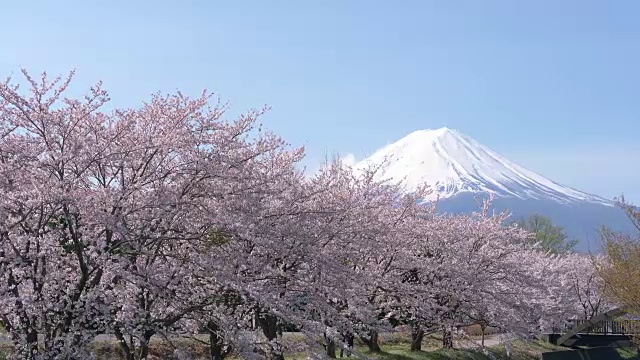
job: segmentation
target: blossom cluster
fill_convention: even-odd
[[[198,97],[157,94],[137,108],[104,111],[108,96],[99,83],[80,99],[63,97],[72,78],[34,79],[24,72],[30,91],[25,96],[9,79],[0,85],[0,291],[0,320],[15,344],[15,359],[78,359],[90,357],[89,343],[99,334],[114,335],[126,359],[147,359],[151,337],[201,332],[209,332],[212,351],[222,358],[232,350],[245,358],[282,358],[279,330],[286,324],[309,336],[311,344],[322,335],[329,356],[333,345],[346,346],[355,334],[374,344],[378,332],[400,323],[418,328],[439,326],[447,331],[474,322],[516,333],[531,333],[564,318],[597,312],[598,285],[586,259],[577,255],[554,257],[539,251],[525,230],[503,224],[507,214],[489,214],[487,203],[472,215],[445,215],[437,213],[434,204],[421,202],[429,189],[405,194],[400,186],[376,180],[374,169],[356,174],[338,161],[328,164],[310,178],[298,166],[304,155],[303,148],[291,148],[282,138],[262,129],[257,120],[264,110],[254,110],[228,121],[224,109],[207,92]]]

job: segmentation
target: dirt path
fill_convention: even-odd
[[[471,339],[458,340],[457,346],[465,348],[465,347],[469,347],[480,346],[482,342],[480,337],[475,337]],[[485,336],[485,340],[484,343],[485,347],[493,346],[501,344],[502,342],[499,334],[489,335]]]

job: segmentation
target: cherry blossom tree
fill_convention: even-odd
[[[358,260],[358,264],[354,264],[353,269],[357,274],[362,275],[368,280],[364,285],[364,297],[369,305],[362,308],[367,309],[368,318],[362,315],[355,323],[355,331],[368,346],[370,351],[380,351],[378,340],[378,332],[388,328],[390,319],[397,316],[398,304],[404,299],[414,298],[413,290],[400,280],[406,272],[410,259],[409,244],[419,235],[415,230],[416,221],[420,220],[425,221],[433,215],[434,207],[430,204],[426,204],[419,202],[430,192],[427,187],[410,194],[404,193],[401,184],[392,185],[383,181],[374,181],[377,169],[373,168],[359,173],[362,186],[373,189],[378,193],[377,197],[365,193],[362,198],[373,202],[359,212],[354,220],[362,227],[359,229],[361,240],[356,248],[361,249],[359,254],[354,254],[349,257]]]
[[[565,275],[571,284],[569,294],[566,295],[568,301],[572,301],[579,310],[581,318],[586,319],[590,319],[595,316],[612,308],[612,304],[604,297],[604,282],[598,273],[596,267],[603,265],[605,260],[602,256],[574,253],[566,256],[561,260],[568,265],[564,268],[566,271]]]
[[[423,232],[422,239],[411,246],[414,259],[403,280],[413,286],[415,297],[405,299],[405,319],[414,327],[412,350],[419,350],[425,328],[441,327],[443,331],[443,346],[452,347],[452,331],[462,326],[478,323],[483,330],[488,326],[498,327],[505,331],[526,333],[534,324],[527,320],[539,305],[533,301],[547,290],[542,261],[547,255],[538,251],[532,245],[530,233],[513,225],[504,226],[508,213],[489,215],[488,211],[490,202],[485,202],[480,212],[469,215],[439,215],[412,227]]]
[[[428,187],[407,194],[401,186],[376,179],[376,167],[356,172],[335,160],[308,179],[297,165],[304,155],[302,148],[290,148],[282,139],[262,129],[257,120],[264,110],[253,110],[232,120],[225,119],[225,107],[205,93],[198,97],[156,94],[136,108],[104,111],[108,96],[98,83],[81,99],[64,98],[71,79],[34,79],[24,72],[29,91],[25,95],[10,79],[0,85],[0,213],[0,318],[16,347],[14,358],[34,359],[89,358],[89,343],[97,334],[114,333],[125,359],[147,359],[151,338],[208,332],[212,359],[222,359],[233,352],[247,358],[283,359],[280,326],[291,323],[307,336],[310,347],[322,336],[325,354],[334,358],[338,347],[351,347],[356,333],[375,351],[379,351],[377,335],[397,322],[414,326],[414,349],[418,350],[425,328],[438,327],[444,331],[444,346],[452,346],[452,329],[474,322],[524,334],[549,319],[575,314],[577,308],[592,314],[600,309],[598,278],[589,276],[586,259],[575,255],[551,256],[534,249],[528,232],[514,226],[505,226],[506,213],[489,215],[487,203],[479,213],[468,215],[438,215],[434,204],[420,202],[429,193]]]
[[[297,210],[280,211],[286,214],[295,214],[294,222],[286,218],[289,231],[286,237],[281,237],[280,247],[292,239],[297,239],[287,251],[288,255],[280,258],[281,264],[280,283],[287,287],[279,287],[276,304],[270,304],[271,309],[279,308],[280,314],[288,314],[288,320],[297,323],[312,334],[323,330],[326,341],[326,350],[329,356],[335,356],[336,343],[340,343],[342,337],[348,337],[357,330],[365,330],[374,340],[369,343],[376,347],[375,334],[380,323],[375,319],[381,297],[374,292],[393,293],[389,289],[396,285],[396,279],[388,276],[401,258],[404,229],[416,215],[427,210],[416,202],[418,194],[402,197],[398,187],[374,180],[373,172],[357,175],[335,162],[326,166],[314,177],[300,187],[301,191],[294,196],[299,202],[290,201],[285,203],[295,204]],[[261,290],[262,295],[273,291],[266,288]],[[284,310],[293,307],[296,311]],[[298,227],[291,229],[292,223]],[[270,216],[269,221],[276,221]]]
[[[266,133],[249,140],[261,111],[253,111],[232,122],[222,121],[223,107],[208,107],[210,95],[191,99],[179,93],[171,96],[156,95],[139,109],[121,110],[108,114],[99,111],[108,98],[98,85],[82,100],[61,98],[71,79],[36,82],[24,72],[31,89],[31,97],[23,97],[8,80],[0,88],[2,131],[0,172],[5,196],[0,206],[3,216],[0,248],[2,319],[23,358],[86,357],[85,346],[95,333],[111,331],[116,335],[126,358],[146,358],[150,336],[169,329],[188,313],[211,306],[215,298],[211,296],[237,278],[225,276],[233,272],[234,263],[220,247],[208,252],[218,233],[242,234],[250,224],[238,224],[233,212],[251,205],[266,193],[279,191],[286,183],[285,176],[301,177],[292,165],[302,157],[302,150],[287,150],[282,140]],[[44,336],[44,353],[37,354],[37,334]]]
[[[554,280],[546,282],[548,290],[540,303],[541,315],[538,322],[541,328],[548,331],[552,331],[566,326],[574,319],[588,319],[612,309],[616,306],[607,299],[603,280],[598,272],[598,266],[606,265],[605,259],[600,255],[595,255],[575,253],[569,253],[548,258],[545,267],[548,278]]]
[[[94,199],[85,196],[94,185],[89,179],[88,172],[94,159],[100,159],[108,149],[108,137],[102,123],[109,120],[95,111],[107,101],[107,95],[98,85],[82,100],[64,100],[64,105],[56,107],[70,80],[48,82],[44,75],[39,83],[24,72],[32,91],[27,99],[17,93],[18,88],[8,80],[0,85],[0,113],[2,137],[0,141],[0,173],[4,195],[0,207],[2,213],[0,249],[0,298],[3,323],[14,341],[21,358],[37,358],[38,335],[42,335],[46,354],[42,358],[67,357],[80,357],[83,344],[90,340],[91,330],[98,331],[104,329],[106,310],[96,304],[104,303],[102,281],[120,270],[118,264],[109,264],[103,250],[110,237],[94,216],[107,217],[87,208]],[[100,242],[87,242],[87,238],[100,238]]]

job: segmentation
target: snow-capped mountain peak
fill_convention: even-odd
[[[353,169],[358,170],[370,166],[379,166],[378,174],[380,178],[396,182],[402,182],[408,192],[426,183],[434,190],[433,197],[447,198],[464,192],[481,193],[493,193],[499,197],[516,197],[522,199],[532,199],[553,200],[561,203],[582,202],[600,203],[610,205],[611,201],[561,185],[512,162],[494,151],[456,130],[445,127],[434,130],[418,130],[393,143],[378,150],[368,158],[356,164]]]

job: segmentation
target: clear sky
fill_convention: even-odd
[[[306,146],[309,166],[314,168],[325,156],[353,154],[359,159],[415,130],[447,126],[463,132],[526,167],[559,182],[609,198],[624,192],[632,201],[640,204],[640,1],[537,0],[531,1],[326,0],[322,1],[279,0],[173,1],[156,0],[66,1],[21,1],[4,1],[1,11],[0,77],[17,74],[21,66],[35,72],[61,73],[76,68],[76,88],[82,88],[102,78],[116,106],[134,106],[157,90],[168,91],[178,89],[195,96],[205,87],[229,101],[235,112],[268,104],[273,108],[263,119],[265,125],[295,145]]]

